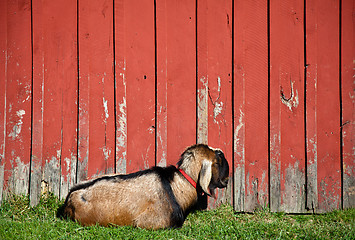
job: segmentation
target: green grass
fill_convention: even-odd
[[[34,208],[29,207],[28,197],[22,196],[15,196],[11,199],[2,203],[0,210],[0,239],[115,239],[335,239],[355,239],[355,209],[340,211],[319,215],[289,215],[282,213],[271,213],[267,210],[262,210],[252,214],[235,213],[230,205],[224,205],[215,210],[195,212],[189,215],[182,228],[153,231],[128,227],[111,227],[107,228],[98,226],[84,227],[75,222],[60,219],[56,218],[56,212],[61,203],[56,197],[51,195],[46,198],[42,198],[40,204]]]

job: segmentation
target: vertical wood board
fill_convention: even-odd
[[[355,87],[355,15],[355,1],[351,0],[343,0],[341,12],[342,13],[341,20],[341,70],[342,118],[341,126],[342,134],[342,153],[343,161],[342,159],[343,183],[343,208],[348,208],[355,207],[355,127],[355,95],[354,91]]]
[[[77,146],[76,142],[77,118],[77,57],[76,42],[77,38],[76,19],[76,3],[72,1],[64,2],[56,2],[44,3],[40,1],[33,1],[33,8],[37,10],[33,13],[34,62],[34,90],[33,111],[34,115],[33,120],[33,132],[32,139],[33,147],[32,151],[31,188],[31,195],[33,201],[39,200],[40,195],[41,181],[45,191],[50,191],[61,198],[65,197],[69,189],[75,182]]]
[[[309,1],[307,4],[307,106],[307,150],[308,154],[307,159],[307,207],[318,212],[324,212],[339,208],[341,203],[341,183],[340,140],[339,118],[340,114],[339,77],[339,4],[334,1]]]
[[[161,166],[177,163],[182,152],[189,146],[196,143],[196,37],[195,24],[196,18],[195,13],[196,9],[195,2],[191,1],[176,1],[158,0],[156,4],[157,8],[157,87],[157,128],[159,126],[157,138],[158,145],[157,152],[157,163]]]
[[[125,49],[126,45],[125,28],[125,17],[126,13],[125,8],[125,0],[120,0],[118,1],[114,1],[114,17],[115,33],[114,37],[115,41],[115,92],[116,104],[115,108],[116,120],[115,124],[116,130],[116,139],[115,143],[116,159],[115,158],[116,166],[116,173],[122,174],[126,173],[127,163],[127,95],[127,91],[126,68],[126,64]]]
[[[212,147],[219,148],[223,151],[230,166],[230,172],[232,172],[232,151],[233,147],[232,138],[232,42],[232,2],[228,0],[223,1],[197,1],[197,40],[198,90],[198,129],[197,136],[198,142],[208,144]],[[209,198],[208,207],[214,208],[222,202],[224,202],[232,197],[232,180],[226,190],[215,189],[216,198]]]
[[[303,212],[305,208],[305,154],[304,113],[304,37],[303,21],[304,11],[303,1],[271,1],[270,4],[270,177],[270,206],[272,211],[299,212]]]
[[[6,84],[7,74],[6,76],[7,68],[7,10],[7,1],[1,1],[0,4],[0,204],[3,200],[4,180],[5,153],[5,148],[6,148],[5,144],[6,114]]]
[[[235,24],[234,49],[234,82],[234,154],[235,158],[234,167],[234,180],[235,184],[234,191],[234,208],[238,211],[244,211],[251,212],[258,208],[267,206],[268,202],[268,50],[267,15],[268,7],[266,1],[257,3],[245,1],[236,1],[234,7]]]
[[[79,144],[78,181],[85,180],[86,178],[114,172],[115,164],[114,156],[115,144],[114,77],[113,29],[113,2],[104,1],[100,2],[99,1],[79,1],[78,6],[79,30],[79,102]]]
[[[154,2],[151,0],[142,1],[124,1],[124,26],[123,34],[117,38],[123,38],[125,42],[123,52],[117,52],[119,59],[123,53],[125,61],[126,94],[127,114],[127,160],[126,167],[128,173],[149,168],[155,165],[155,56],[154,23]]]
[[[4,159],[5,163],[4,168],[4,184],[7,193],[22,194],[27,194],[29,187],[30,156],[31,142],[31,71],[32,65],[31,54],[32,50],[31,45],[31,1],[9,1],[7,4],[7,12],[5,12],[7,21],[5,20],[7,33],[6,37],[6,57],[5,62],[6,66],[5,73],[5,97],[4,122],[5,154]]]

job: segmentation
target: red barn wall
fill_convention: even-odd
[[[54,1],[32,0],[8,0],[0,2],[0,202],[9,194],[29,194],[32,205],[38,203],[41,192],[48,190],[63,199],[74,184],[86,179],[109,173],[128,173],[152,167],[175,164],[186,147],[196,143],[205,143],[223,150],[230,165],[231,180],[227,189],[218,191],[217,198],[208,200],[209,207],[213,208],[224,202],[232,203],[236,211],[250,212],[262,207],[269,207],[273,211],[281,211],[294,213],[330,211],[336,209],[355,207],[355,95],[354,91],[355,45],[355,2],[351,0],[270,1],[214,0],[200,1],[162,0]]]

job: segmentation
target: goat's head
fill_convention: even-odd
[[[198,182],[204,192],[211,196],[214,196],[214,189],[219,188],[224,188],[227,186],[229,178],[229,166],[224,154],[221,150],[211,148],[206,145],[202,144],[198,144],[187,148],[181,156],[180,160],[178,163],[178,167],[184,170],[193,179]]]

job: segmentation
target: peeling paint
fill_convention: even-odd
[[[234,209],[237,211],[244,211],[245,209],[245,205],[244,207],[245,201],[245,171],[244,166],[239,166],[235,168],[234,177]]]
[[[281,138],[280,134],[276,133],[271,136],[270,145],[270,162],[271,160],[270,167],[270,207],[271,211],[280,211],[281,199],[281,172],[280,159],[279,161],[280,155],[280,147]]]
[[[243,159],[245,159],[244,154],[245,154],[244,147],[245,146],[240,146],[241,144],[241,138],[245,139],[243,138],[245,137],[240,135],[244,135],[244,128],[243,130],[244,124],[244,113],[243,113],[241,108],[240,107],[239,112],[238,124],[236,127],[234,133],[234,147],[236,150],[236,154]],[[242,129],[243,133],[239,133]]]
[[[48,187],[49,191],[54,193],[57,196],[59,196],[60,180],[61,175],[60,168],[60,163],[61,151],[57,149],[57,156],[53,156],[49,159],[51,160],[46,160],[43,172],[42,180],[43,180],[48,183]]]
[[[26,164],[22,162],[19,156],[18,156],[13,160],[11,160],[11,166],[12,164],[11,171],[11,175],[9,179],[8,188],[9,192],[13,193],[17,195],[26,194],[28,194],[28,187],[29,181],[28,183],[30,171],[30,163]]]
[[[160,106],[158,114],[158,117],[159,121],[157,121],[158,126],[157,129],[157,166],[164,167],[167,165],[167,148],[166,144],[167,140],[167,121],[166,106]],[[165,104],[167,101],[167,99],[165,99]],[[164,96],[167,97],[167,95]]]
[[[16,114],[18,117],[18,119],[12,130],[12,132],[7,136],[12,138],[12,140],[14,140],[18,137],[21,132],[22,127],[23,123],[23,117],[25,114],[25,110],[20,110],[16,112]]]
[[[355,207],[355,158],[353,158],[352,165],[347,165],[343,162],[343,169],[344,173],[343,178],[343,206],[344,208],[348,208]]]
[[[122,101],[118,106],[119,112],[117,117],[118,121],[117,134],[117,141],[116,152],[120,154],[117,160],[116,171],[118,173],[126,173],[126,162],[127,150],[126,152],[127,146],[126,147],[127,141],[127,114],[126,99],[127,98],[123,97]]]
[[[198,131],[197,142],[207,144],[208,142],[208,78],[207,78],[203,76],[203,77],[200,78],[200,82],[202,85],[202,87],[198,89]]]
[[[213,106],[214,106],[213,113],[213,117],[214,123],[219,124],[218,120],[217,119],[220,114],[222,114],[223,109],[223,105],[224,105],[222,101],[220,101],[221,91],[221,80],[219,76],[217,78],[217,87],[218,97],[214,101],[210,93],[209,91],[209,97]]]
[[[105,100],[104,96],[103,99],[103,103],[104,111],[105,115],[104,122],[107,123],[107,119],[109,118],[109,113],[107,104],[107,100]]]
[[[109,147],[105,146],[103,147],[102,148],[103,153],[104,157],[104,160],[107,161],[108,161],[109,158],[111,153],[111,150],[107,148]]]
[[[297,108],[299,104],[299,98],[297,88],[295,91],[294,88],[294,81],[293,83],[290,79],[291,90],[291,94],[290,98],[286,98],[283,91],[282,87],[281,86],[280,95],[281,95],[280,98],[282,103],[288,107],[290,111],[293,111],[293,108]]]
[[[340,195],[335,192],[340,189],[340,185],[335,180],[330,177],[325,177],[327,178],[322,179],[319,184],[319,191],[320,189],[319,196],[319,210],[321,210],[321,212],[325,212],[334,210],[339,208],[340,202]]]
[[[216,120],[219,114],[220,115],[222,113],[223,107],[223,102],[218,103],[217,101],[214,106],[214,111],[213,109],[214,117],[214,122],[217,123],[217,120]]]
[[[63,168],[62,171],[62,173],[60,181],[61,181],[60,192],[60,199],[64,199],[68,193],[70,188],[75,184],[76,180],[76,165],[77,159],[75,155],[76,154],[71,153],[71,157],[69,159],[68,157],[64,158],[65,165],[66,169],[66,176],[63,172]]]
[[[150,168],[149,163],[149,153],[151,146],[151,144],[147,147],[145,155],[144,154],[143,152],[141,156],[142,157],[142,161],[144,165],[144,169],[148,169]]]
[[[294,165],[289,164],[286,170],[284,178],[285,179],[284,188],[281,199],[281,211],[293,213],[301,213],[305,211],[305,176],[303,172],[299,168],[299,161],[295,161]]]
[[[307,149],[310,153],[309,155],[308,153],[307,166],[307,204],[306,206],[308,210],[316,211],[314,210],[319,207],[318,206],[318,197],[317,170],[318,172],[317,167],[318,162],[317,157],[317,136],[316,134],[311,138],[309,138],[308,143]]]

